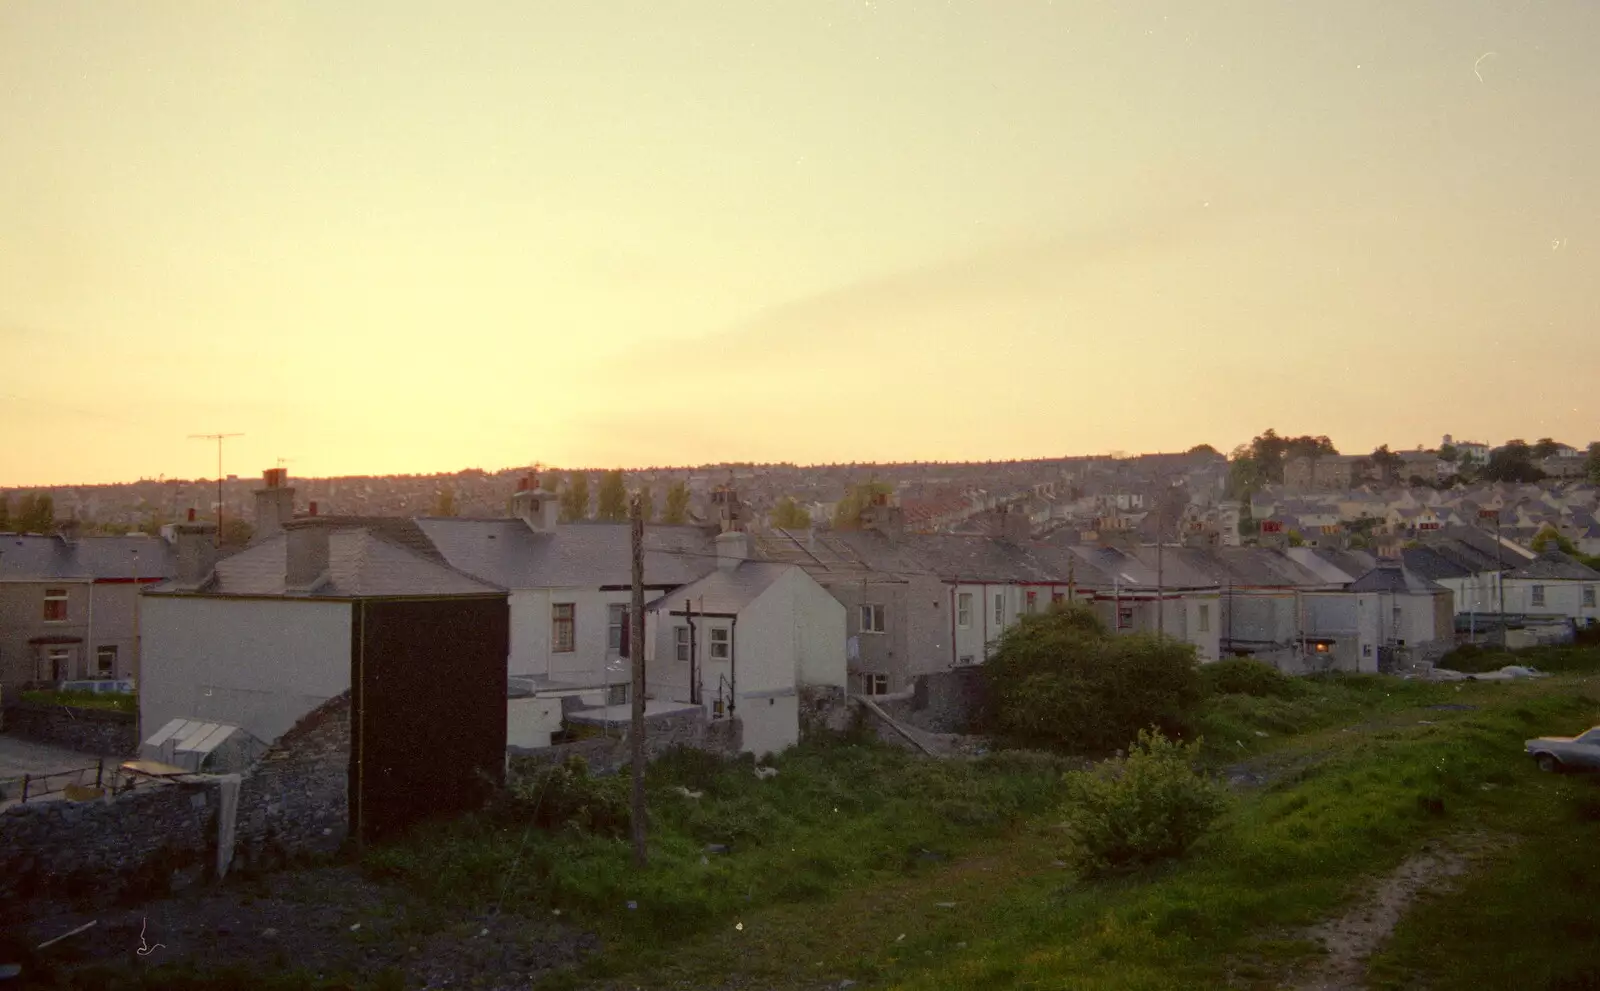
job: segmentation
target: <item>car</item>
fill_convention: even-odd
[[[1526,741],[1526,750],[1534,759],[1541,770],[1552,772],[1568,769],[1600,770],[1600,725],[1574,737],[1542,737]]]

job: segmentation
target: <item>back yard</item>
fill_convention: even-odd
[[[811,988],[1001,988],[1039,986],[1108,989],[1332,987],[1567,988],[1600,986],[1600,936],[1591,907],[1600,879],[1600,790],[1588,777],[1541,775],[1521,752],[1524,738],[1600,724],[1600,651],[1562,654],[1563,674],[1537,681],[1437,684],[1365,676],[1305,681],[1261,694],[1214,693],[1204,705],[1205,761],[1236,793],[1236,805],[1185,860],[1097,881],[1075,877],[1062,815],[1064,759],[1023,752],[938,762],[847,740],[793,751],[775,762],[776,777],[683,754],[651,769],[652,863],[643,874],[632,870],[624,828],[625,780],[540,779],[495,810],[367,853],[359,864],[276,876],[121,910],[116,937],[74,937],[36,956],[49,980],[105,986],[275,986],[248,974],[271,968],[280,987]],[[55,936],[92,917],[63,908],[28,927],[29,939]],[[134,919],[159,920],[160,951],[140,956]]]

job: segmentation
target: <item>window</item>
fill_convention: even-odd
[[[1002,592],[994,594],[994,603],[993,608],[995,625],[1004,625],[1004,600]]]
[[[118,653],[118,647],[114,645],[108,645],[98,647],[96,657],[96,676],[104,678],[110,678],[115,676]]]
[[[70,666],[71,658],[71,650],[63,647],[54,647],[47,650],[46,657],[49,673],[49,680],[54,681],[68,680],[71,676]]]
[[[864,633],[885,633],[885,620],[884,607],[880,605],[874,605],[864,604],[859,607],[860,617],[860,631]]]
[[[973,593],[963,592],[957,595],[957,607],[958,611],[957,620],[958,628],[970,628],[972,623]]]
[[[1362,657],[1372,657],[1372,647],[1369,643],[1362,646]]]
[[[1037,610],[1037,592],[1033,590],[1027,590],[1025,598],[1025,611],[1029,614],[1034,614]]]
[[[607,696],[607,706],[621,706],[629,704],[629,685],[625,684],[608,685]]]
[[[45,622],[65,622],[68,618],[68,605],[67,590],[63,588],[50,588],[45,591],[43,618]]]
[[[552,651],[557,652],[573,652],[575,648],[575,603],[554,603],[552,607]]]
[[[625,631],[627,624],[628,606],[620,604],[609,604],[608,609],[608,648],[612,650],[622,650],[625,640]]]
[[[867,695],[882,695],[888,693],[889,680],[887,674],[875,673],[862,673],[862,679],[863,693]]]
[[[1054,591],[1051,596],[1051,601],[1052,605],[1064,602],[1066,597],[1064,592]]]
[[[967,667],[974,666],[976,662],[974,655],[961,655],[958,660],[958,667]]]
[[[680,662],[688,662],[691,658],[690,628],[686,626],[676,626],[675,631],[675,652],[676,660]]]
[[[1123,606],[1118,608],[1118,628],[1123,629],[1127,629],[1133,627],[1133,615],[1134,611],[1131,606]]]
[[[712,627],[709,631],[709,637],[710,657],[714,659],[729,659],[731,651],[731,641],[729,628],[723,627]]]
[[[1398,606],[1393,608],[1392,613],[1392,621],[1393,625],[1397,630],[1402,624],[1402,609]]]
[[[1545,606],[1545,586],[1541,585],[1533,585],[1531,588],[1531,604],[1536,607],[1541,607]]]
[[[1205,633],[1210,631],[1210,604],[1200,604],[1198,608],[1198,632]]]
[[[1582,588],[1582,606],[1588,608],[1595,608],[1597,603],[1596,592],[1596,587],[1592,585],[1587,585]]]

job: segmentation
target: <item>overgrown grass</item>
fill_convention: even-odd
[[[931,969],[906,972],[895,988],[1050,986],[1101,989],[1151,989],[1181,987],[1275,987],[1285,963],[1316,952],[1296,938],[1300,929],[1334,912],[1366,877],[1393,869],[1427,837],[1476,826],[1488,815],[1535,830],[1540,824],[1528,821],[1526,795],[1547,787],[1522,754],[1519,742],[1531,734],[1584,725],[1600,716],[1600,702],[1548,684],[1473,686],[1463,697],[1497,703],[1480,711],[1427,712],[1428,719],[1398,719],[1363,732],[1318,733],[1309,743],[1328,754],[1246,803],[1182,865],[1115,884],[1034,885],[1020,891],[973,926],[986,936],[973,948]]]
[[[1442,659],[1439,666],[1469,673],[1481,673],[1495,671],[1509,665],[1531,666],[1550,673],[1587,673],[1600,672],[1600,646],[1588,645],[1564,646],[1539,646],[1513,651],[1494,649],[1484,649],[1469,645],[1454,649]]]
[[[75,691],[34,690],[22,692],[20,698],[25,702],[49,705],[61,705],[75,708],[108,710],[133,713],[138,712],[138,695],[126,693],[102,693]]]
[[[1512,817],[1488,816],[1485,825],[1493,829],[1519,829],[1527,834],[1503,848],[1458,891],[1422,902],[1398,927],[1390,945],[1371,963],[1372,988],[1399,989],[1417,987],[1425,974],[1427,986],[1438,990],[1491,988],[1600,988],[1600,854],[1600,779],[1574,776],[1542,782],[1544,788],[1525,790],[1524,804]]]
[[[1272,695],[1229,693],[1212,695],[1203,707],[1199,723],[1208,756],[1214,761],[1247,756],[1286,738],[1409,707],[1446,702],[1453,697],[1454,686],[1360,674],[1333,674],[1288,680],[1287,687]]]
[[[751,762],[721,763],[691,750],[669,755],[652,765],[649,773],[650,867],[642,872],[632,868],[629,842],[570,829],[554,832],[480,816],[430,829],[402,843],[370,851],[364,865],[375,876],[399,880],[440,904],[536,911],[560,910],[583,922],[626,937],[636,951],[662,945],[768,903],[813,901],[848,886],[915,873],[952,857],[1059,803],[1067,762],[1043,755],[1008,751],[975,761],[928,761],[882,746],[846,745],[795,749],[774,760],[778,776],[760,781]]]

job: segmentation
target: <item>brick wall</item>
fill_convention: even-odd
[[[137,715],[133,713],[108,710],[80,708],[18,701],[7,705],[4,712],[4,726],[5,732],[22,738],[69,748],[86,754],[122,758],[136,756],[139,744]]]
[[[724,756],[736,756],[742,748],[742,721],[735,719],[709,720],[703,711],[652,716],[646,718],[646,756],[649,761],[670,749],[681,746],[701,749]],[[594,774],[612,773],[630,765],[632,753],[629,729],[626,724],[611,724],[607,735],[541,748],[507,747],[514,766],[561,763],[571,756],[582,756]],[[580,716],[569,716],[570,721],[579,726],[588,722]]]
[[[297,855],[335,852],[348,835],[350,738],[350,697],[345,692],[309,713],[273,745],[241,780],[235,829],[235,863],[242,867],[265,867]]]
[[[165,892],[203,878],[214,861],[217,788],[214,784],[197,785],[145,783],[108,801],[73,802],[58,800],[15,805],[0,812],[0,897],[8,899],[50,891],[108,900],[131,889],[154,893]]]

